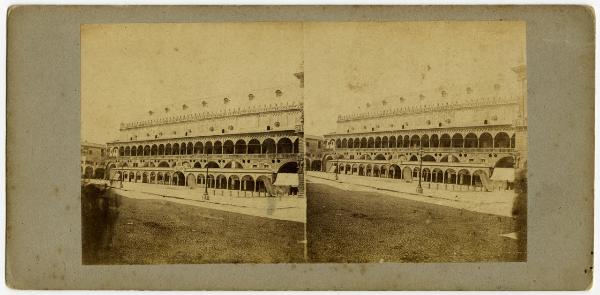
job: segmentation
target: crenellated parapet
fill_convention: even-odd
[[[274,104],[255,106],[249,106],[245,108],[226,109],[214,112],[205,112],[168,117],[156,119],[126,123],[121,123],[120,128],[121,131],[131,129],[164,125],[199,121],[217,119],[222,119],[230,117],[249,115],[257,115],[276,112],[295,111],[303,111],[303,102],[288,102],[284,104]]]
[[[410,106],[392,109],[388,109],[370,112],[365,112],[343,115],[338,115],[337,122],[339,123],[358,120],[387,117],[393,116],[422,114],[427,113],[448,111],[495,106],[517,105],[518,101],[518,97],[486,97],[481,99],[458,102],[453,102],[439,103],[432,105],[428,105]]]

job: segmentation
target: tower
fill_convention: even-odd
[[[527,129],[527,69],[525,65],[520,65],[512,68],[513,72],[517,73],[517,79],[521,85],[521,95],[519,96],[518,107],[518,114],[514,124],[515,128],[515,168],[520,169],[525,169],[527,163],[528,147],[527,140],[528,142]]]

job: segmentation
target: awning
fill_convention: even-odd
[[[272,185],[279,186],[287,186],[298,187],[299,183],[299,181],[298,174],[294,173],[277,173],[277,176],[274,184]]]
[[[503,181],[514,182],[515,176],[515,169],[513,168],[494,168],[493,173],[490,179],[493,180],[498,180]]]
[[[332,165],[329,169],[329,171],[327,172],[331,173],[335,173],[336,171],[336,166]]]

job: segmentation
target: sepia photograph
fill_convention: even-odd
[[[6,180],[5,289],[14,290],[282,291],[505,290],[586,290],[592,288],[594,253],[594,126],[596,26],[594,7],[581,5],[335,5],[331,6],[77,5],[14,5],[6,12]]]
[[[525,22],[500,21],[474,22],[384,22],[312,23],[305,26],[305,137],[306,149],[305,158],[307,206],[307,249],[309,262],[363,263],[382,262],[482,262],[527,261],[527,95]]]
[[[303,173],[304,146],[303,127],[303,38],[302,23],[280,23],[81,24],[81,182],[82,264],[188,264],[211,263],[292,263],[305,261],[305,231],[306,203]]]

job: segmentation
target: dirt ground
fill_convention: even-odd
[[[162,200],[144,200],[132,199],[112,194],[106,194],[102,197],[93,197],[99,194],[89,187],[87,192],[82,192],[82,228],[83,264],[185,264],[208,263],[279,263],[304,262],[304,224],[297,222],[283,221],[209,209]]]
[[[500,235],[516,231],[515,220],[512,218],[474,212],[448,207],[387,196],[382,194],[366,192],[350,192],[322,184],[309,183],[307,187],[307,221],[308,255],[310,262],[471,262],[516,261],[524,260],[517,241]]]

